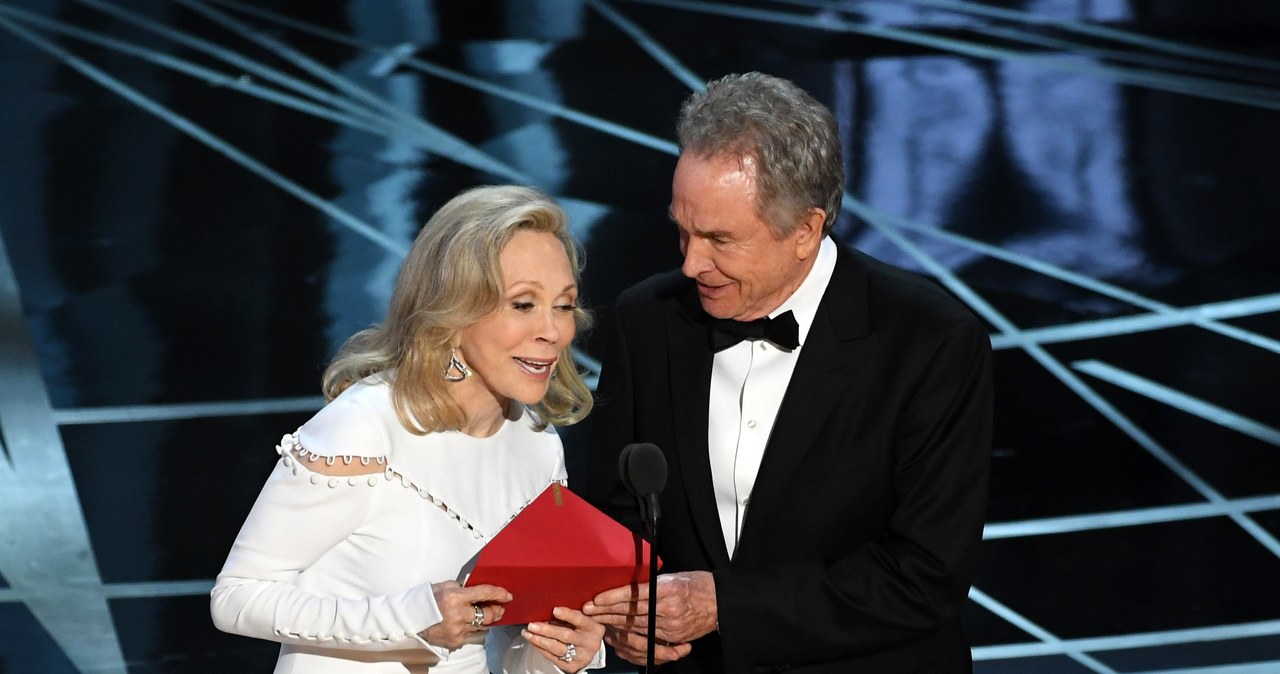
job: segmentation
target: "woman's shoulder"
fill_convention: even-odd
[[[301,450],[312,455],[328,458],[337,457],[386,458],[391,448],[391,426],[399,423],[392,407],[390,388],[384,381],[366,379],[351,386],[327,404],[300,428],[295,435]]]

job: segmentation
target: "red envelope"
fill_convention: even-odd
[[[481,550],[463,584],[469,586],[490,584],[506,588],[514,598],[505,605],[503,618],[494,624],[518,624],[551,620],[553,607],[560,606],[579,609],[601,591],[629,584],[647,583],[649,576],[649,544],[637,535],[556,482],[550,486],[522,511]]]

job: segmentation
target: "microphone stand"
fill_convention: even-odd
[[[642,520],[650,536],[648,621],[645,673],[651,674],[654,666],[656,639],[658,560],[657,549],[660,506],[659,494],[666,482],[667,470],[665,458],[657,446],[650,443],[633,443],[623,448],[619,456],[619,478],[628,491],[635,496]]]
[[[646,663],[646,674],[651,674],[653,670],[655,654],[656,634],[657,578],[657,553],[658,517],[656,505],[656,495],[654,495],[654,502],[650,510],[650,522],[645,522],[648,526],[651,538],[651,543],[649,553],[649,581],[648,623]]]

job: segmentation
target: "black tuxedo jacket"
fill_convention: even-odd
[[[932,282],[843,247],[813,324],[802,346],[761,464],[734,557],[727,555],[714,498],[707,443],[711,354],[708,315],[701,309],[693,282],[676,271],[652,277],[623,293],[612,311],[593,424],[588,495],[597,506],[641,532],[635,501],[618,482],[616,456],[630,442],[652,442],[662,449],[670,472],[662,495],[658,547],[666,571],[707,570],[714,572],[720,630],[694,642],[692,654],[663,671],[731,674],[782,671],[824,673],[969,672],[973,667],[960,619],[984,522],[991,434],[990,341],[982,323]]]

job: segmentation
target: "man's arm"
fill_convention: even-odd
[[[763,567],[718,569],[715,573],[720,635],[726,653],[740,654],[753,663],[776,663],[830,659],[889,649],[925,637],[956,617],[965,603],[985,515],[992,419],[991,356],[989,339],[979,322],[970,319],[956,324],[930,354],[919,354],[928,360],[898,420],[893,441],[892,510],[879,537],[838,560],[804,559]]]
[[[842,558],[795,560],[774,565],[664,574],[658,584],[658,642],[683,644],[718,629],[725,653],[753,663],[792,663],[850,657],[882,651],[925,637],[956,617],[967,596],[973,562],[984,522],[991,427],[990,347],[987,336],[976,323],[966,323],[942,341],[920,380],[899,424],[903,431],[895,440],[894,491],[898,499],[881,537]],[[610,639],[620,655],[635,662],[636,649],[642,662],[649,592],[644,584],[602,592],[585,610],[604,623],[636,632],[628,636],[611,632]]]
[[[619,311],[615,309],[607,321],[605,354],[601,374],[596,388],[588,456],[588,481],[585,496],[590,503],[637,533],[645,534],[639,515],[636,500],[621,483],[618,473],[618,458],[626,445],[636,441],[634,429],[634,398],[631,368]]]
[[[602,370],[596,390],[596,403],[593,412],[587,498],[594,505],[638,534],[647,538],[647,533],[641,520],[636,499],[622,484],[618,474],[618,459],[623,448],[639,439],[635,426],[633,364],[631,360],[622,318],[624,311],[616,308],[607,320],[605,333],[606,343]],[[607,591],[607,603],[590,602],[582,609],[607,627],[606,640],[620,657],[635,664],[644,664],[647,656],[647,603],[632,594],[637,586],[647,599],[648,583],[641,583],[636,586],[625,586]],[[655,664],[663,664],[689,655],[691,644],[664,639],[660,636],[655,648]],[[680,611],[674,606],[663,607],[672,616]],[[703,572],[709,585],[711,574]]]

